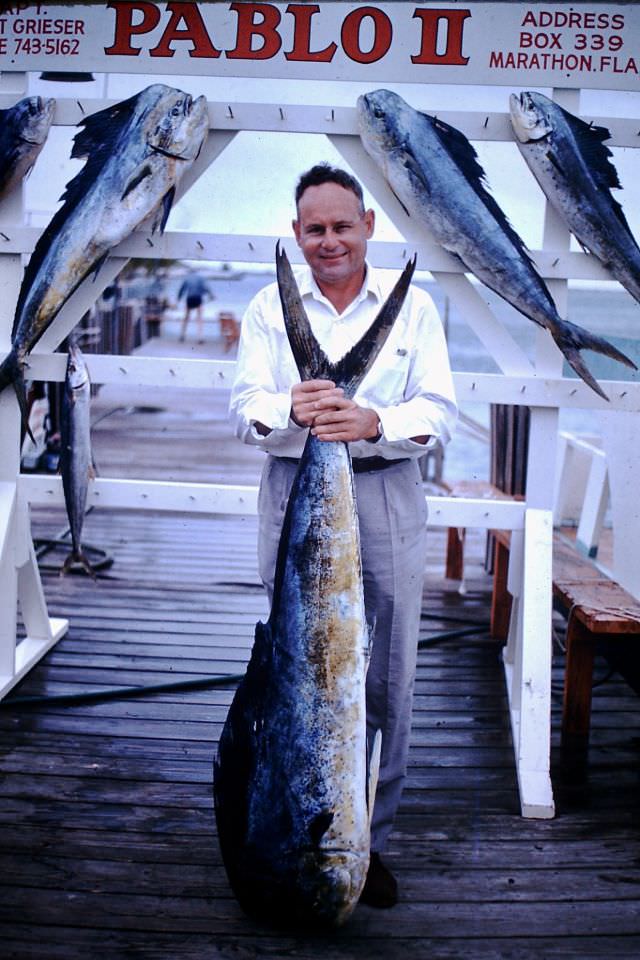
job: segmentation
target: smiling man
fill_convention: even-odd
[[[247,309],[242,326],[236,378],[231,394],[230,416],[241,440],[261,446],[268,455],[259,488],[259,571],[271,600],[279,538],[289,492],[309,429],[322,441],[347,441],[352,458],[360,532],[366,613],[372,636],[372,654],[367,679],[367,723],[370,742],[378,729],[382,730],[382,758],[372,822],[370,868],[361,901],[378,908],[392,907],[397,901],[397,880],[381,859],[399,802],[406,772],[426,548],[426,507],[418,460],[437,439],[449,441],[457,413],[446,344],[440,319],[429,295],[412,285],[383,349],[351,400],[331,380],[300,381],[285,330],[277,283],[260,290]],[[301,176],[295,192],[296,216],[292,228],[307,265],[295,275],[314,336],[331,362],[339,359],[366,333],[397,279],[377,271],[366,261],[367,245],[376,225],[374,211],[365,209],[361,185],[347,172],[321,163]]]

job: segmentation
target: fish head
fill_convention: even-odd
[[[298,888],[302,901],[308,906],[309,918],[323,925],[336,927],[341,925],[349,916],[357,904],[364,885],[369,858],[358,854],[355,850],[326,848],[310,856],[300,872]]]
[[[46,139],[52,122],[55,103],[54,99],[37,96],[23,98],[13,109],[13,121],[17,136],[26,143],[41,145]]]
[[[358,96],[357,104],[357,114],[359,134],[367,151],[373,156],[382,158],[400,147],[409,140],[413,123],[419,114],[397,94],[384,88]]]
[[[552,125],[549,110],[551,102],[543,95],[537,92],[524,91],[519,94],[511,94],[509,102],[512,126],[515,134],[519,142],[524,143],[541,140],[548,136],[552,130]]]
[[[154,84],[143,93],[153,95],[146,98],[151,101],[151,105],[144,118],[147,145],[154,152],[173,158],[191,162],[197,157],[208,131],[208,114],[206,97],[202,96],[195,98],[183,91],[160,84]]]
[[[68,353],[66,377],[66,386],[72,391],[77,391],[82,389],[90,383],[89,373],[82,353],[79,347],[76,343],[72,343],[69,347]]]

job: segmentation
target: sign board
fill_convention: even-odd
[[[0,70],[41,71],[80,71],[359,81],[397,81],[402,82],[640,89],[640,4],[574,3],[422,2],[351,3],[328,0],[317,2],[165,2],[117,0],[105,3],[0,3]]]

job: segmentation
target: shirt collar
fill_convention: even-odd
[[[359,304],[370,294],[380,303],[383,299],[383,294],[376,270],[365,260],[366,273],[363,284],[359,293],[347,309],[349,311]],[[300,275],[296,277],[301,297],[310,296],[319,301],[326,302],[326,299],[316,282],[309,266],[305,264]]]

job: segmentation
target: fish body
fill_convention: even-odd
[[[640,251],[627,222],[621,206],[611,193],[611,188],[621,188],[615,167],[611,161],[612,153],[604,143],[611,135],[606,128],[588,124],[537,91],[510,95],[510,114],[518,148],[546,196],[581,245],[597,257],[610,272],[635,299],[640,302]]]
[[[33,166],[46,141],[52,121],[55,104],[54,100],[34,96],[24,98],[10,108],[0,111],[0,198],[10,192],[27,174]]]
[[[571,366],[600,395],[605,396],[580,356],[580,349],[594,349],[630,366],[636,365],[607,341],[561,318],[546,285],[537,272],[523,242],[484,185],[484,173],[471,144],[461,132],[440,120],[415,110],[398,95],[388,90],[378,90],[358,97],[357,106],[360,136],[365,148],[380,168],[395,195],[408,213],[424,225],[444,248],[459,258],[468,270],[527,317],[548,330]]]
[[[244,909],[252,916],[278,925],[337,926],[345,921],[357,903],[367,875],[370,843],[370,811],[377,778],[380,738],[367,761],[365,683],[369,644],[364,603],[358,522],[351,463],[346,443],[321,441],[309,434],[289,498],[279,546],[272,607],[267,624],[258,623],[248,670],[236,693],[223,730],[214,767],[214,796],[219,840],[231,886]],[[313,337],[287,260],[278,260],[278,276],[289,341],[303,378],[332,375],[351,396],[384,342],[404,298],[415,262],[406,271],[367,335],[336,366],[329,363]]]
[[[85,515],[89,481],[94,475],[90,433],[90,408],[91,394],[89,373],[83,356],[78,346],[73,344],[69,348],[61,411],[61,432],[60,469],[72,541],[72,551],[65,561],[61,573],[65,573],[77,562],[94,578],[95,574],[82,550],[81,535]]]
[[[26,356],[85,277],[97,270],[109,252],[147,218],[154,216],[154,227],[164,228],[178,181],[197,157],[208,131],[207,99],[199,97],[195,100],[188,94],[162,84],[154,84],[133,97],[86,118],[79,124],[85,128],[75,136],[72,157],[87,158],[84,167],[67,186],[62,205],[39,239],[25,272],[18,300],[12,334],[12,350],[0,366],[0,390],[12,382],[24,410],[22,370]]]

